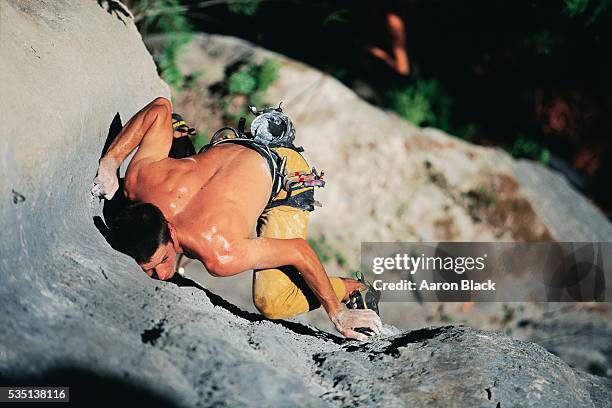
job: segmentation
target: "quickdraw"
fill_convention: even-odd
[[[325,186],[325,179],[323,181],[324,173],[323,170],[320,175],[318,173],[315,167],[312,168],[311,172],[300,171],[287,174],[284,175],[283,180],[283,188],[287,191],[294,191],[306,187],[317,187],[321,188]]]

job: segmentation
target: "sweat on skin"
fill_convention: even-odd
[[[174,159],[167,157],[172,144],[173,132],[171,123],[172,105],[166,98],[156,98],[129,120],[101,160],[92,191],[93,195],[111,199],[118,189],[117,170],[121,164],[134,149],[139,147],[127,169],[125,181],[125,195],[132,202],[151,203],[159,209],[167,221],[170,235],[168,242],[159,246],[148,261],[140,264],[149,276],[165,280],[174,274],[174,265],[177,253],[199,260],[213,276],[230,276],[252,269],[264,269],[291,266],[296,269],[324,308],[336,329],[347,337],[365,341],[368,337],[353,330],[358,327],[367,327],[379,334],[382,324],[377,314],[371,310],[349,310],[336,295],[326,271],[313,250],[304,238],[284,239],[262,237],[250,238],[250,232],[265,209],[271,193],[272,183],[267,163],[260,154],[246,147],[233,144],[214,146],[189,159]],[[346,289],[345,298],[353,291],[362,287],[360,282],[350,279],[343,279]]]

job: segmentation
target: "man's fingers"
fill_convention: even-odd
[[[343,333],[344,337],[355,339],[361,341],[367,341],[368,337],[364,334],[355,331],[351,329],[346,329]]]
[[[371,329],[375,334],[379,335],[381,330],[381,328],[379,325],[379,319],[369,319],[365,325],[361,326],[362,327],[367,327]]]
[[[380,334],[380,329],[375,319],[363,319],[358,322],[357,322],[353,325],[353,328],[358,327],[367,327],[369,328],[377,334]]]
[[[382,322],[379,316],[377,315],[375,320],[374,321],[378,329],[378,335],[382,330]]]
[[[351,322],[351,328],[362,327],[368,327],[377,334],[380,334],[382,327],[382,322],[380,318],[374,311],[368,309],[366,310],[355,310],[355,318]]]
[[[100,184],[96,183],[95,182],[91,190],[91,194],[97,197],[98,197],[104,194],[103,188]]]
[[[364,319],[376,321],[380,322],[382,327],[382,323],[380,321],[380,318],[373,310],[367,309],[363,310],[355,310],[354,312],[357,316],[358,319]]]
[[[374,320],[373,323],[372,321],[368,327],[369,327],[375,334],[380,335],[380,329]]]

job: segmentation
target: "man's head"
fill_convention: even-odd
[[[164,217],[162,213],[155,205],[148,203],[139,203],[129,205],[118,214],[109,225],[110,235],[110,242],[115,249],[128,255],[135,259],[148,276],[165,280],[170,278],[174,273],[174,266],[176,255],[173,239],[176,240],[173,228]]]

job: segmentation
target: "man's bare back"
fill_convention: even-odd
[[[191,253],[197,254],[197,242],[187,246],[187,241],[191,241],[214,228],[226,230],[228,234],[249,238],[258,218],[265,208],[271,193],[272,183],[268,166],[262,156],[252,150],[234,143],[216,146],[190,158],[178,159],[168,158],[152,163],[130,165],[127,171],[125,189],[127,198],[131,201],[149,202],[156,205],[161,210],[183,239],[182,248]],[[228,188],[228,186],[239,186],[239,188]]]
[[[289,264],[298,271],[326,311],[339,332],[346,336],[363,340],[366,336],[353,330],[357,327],[367,327],[378,334],[382,325],[376,313],[370,310],[347,310],[336,295],[328,277],[315,252],[303,238],[283,239],[260,237],[252,238],[251,234],[256,223],[269,201],[272,188],[272,179],[267,162],[259,153],[246,147],[230,144],[214,146],[195,156],[183,159],[168,158],[173,136],[171,121],[172,106],[166,98],[157,98],[130,119],[101,161],[92,194],[110,199],[118,189],[116,170],[133,149],[139,148],[126,171],[125,194],[131,202],[151,203],[160,210],[167,223],[170,237],[139,265],[150,276],[165,280],[173,276],[176,253],[182,253],[201,261],[210,273],[216,276],[229,276],[248,270],[275,268]],[[363,285],[354,280],[345,279],[347,295]]]

